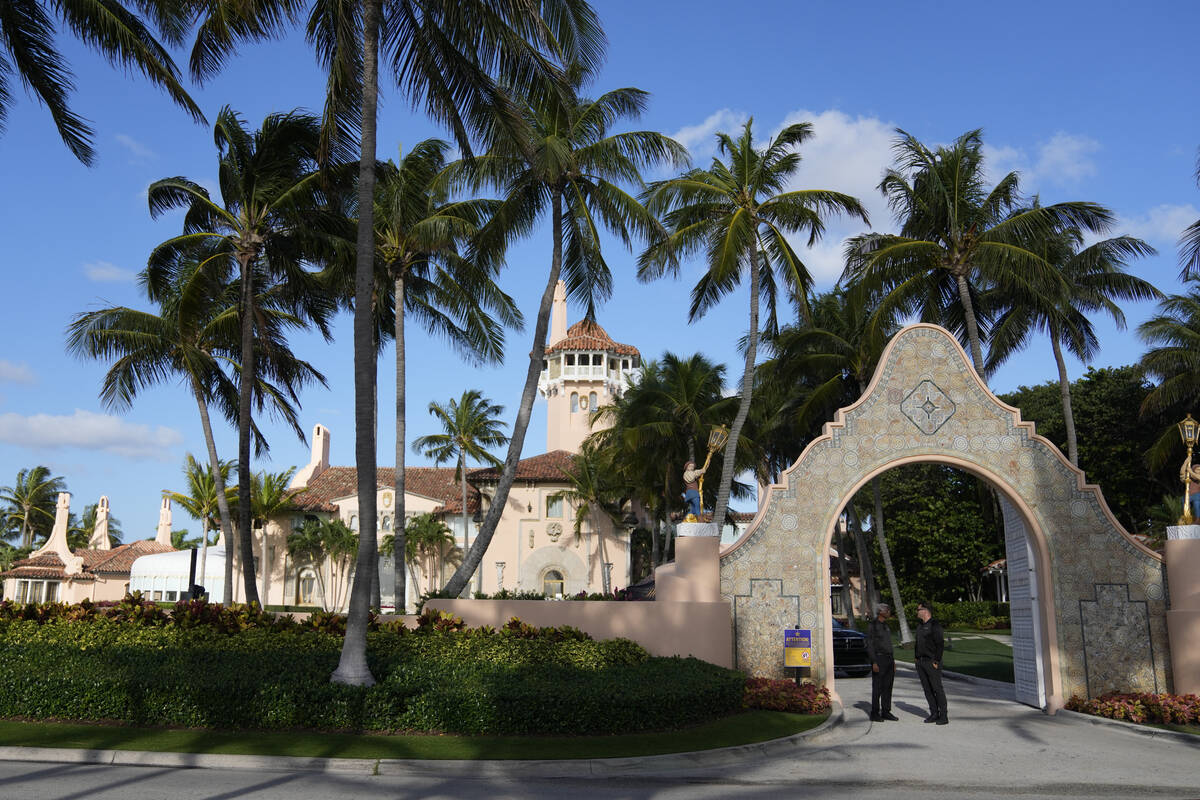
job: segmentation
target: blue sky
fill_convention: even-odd
[[[928,144],[948,142],[966,130],[983,127],[991,174],[1020,170],[1023,189],[1047,202],[1090,200],[1109,206],[1121,219],[1114,232],[1143,237],[1161,252],[1131,270],[1170,293],[1179,290],[1176,238],[1200,214],[1200,193],[1194,181],[1199,126],[1192,55],[1200,8],[1191,3],[903,3],[761,2],[745,3],[597,1],[610,41],[607,63],[593,90],[635,85],[652,93],[648,111],[636,127],[670,133],[689,147],[697,164],[711,157],[714,131],[733,129],[752,116],[760,137],[796,120],[815,124],[797,186],[841,190],[865,201],[876,231],[894,227],[875,185],[889,161],[894,128],[902,127]],[[179,231],[179,216],[150,220],[144,192],[152,180],[180,174],[214,187],[216,154],[209,127],[198,125],[142,81],[114,70],[68,38],[60,42],[77,76],[74,108],[96,128],[97,167],[82,167],[61,144],[44,109],[19,91],[0,141],[0,224],[6,244],[0,255],[0,286],[7,301],[0,322],[0,484],[9,484],[20,468],[44,464],[66,478],[75,511],[107,494],[129,540],[153,535],[161,489],[181,489],[184,453],[204,454],[195,402],[176,384],[148,391],[127,412],[110,413],[96,399],[105,364],[78,362],[64,353],[64,329],[74,313],[109,305],[145,306],[133,279],[154,245]],[[634,256],[614,247],[608,253],[616,291],[598,317],[614,339],[638,346],[645,357],[702,351],[739,373],[736,339],[744,333],[747,298],[745,288],[693,326],[686,321],[687,297],[700,265],[688,265],[680,279],[642,285],[634,279]],[[320,107],[324,81],[300,36],[246,48],[216,79],[192,93],[210,119],[227,103],[256,125],[267,112]],[[476,387],[515,414],[531,332],[510,332],[504,366],[479,368],[463,364],[443,343],[410,331],[407,429],[411,438],[435,431],[425,407]],[[352,352],[349,318],[340,319],[331,345],[314,336],[297,337],[296,350],[326,374],[330,385],[303,393],[302,425],[324,424],[333,431],[333,463],[353,464]],[[543,230],[513,249],[502,283],[532,321],[548,267],[550,244]],[[441,132],[389,91],[380,116],[379,156]],[[1099,321],[1102,348],[1096,366],[1132,363],[1144,349],[1132,329],[1154,309],[1151,304],[1126,307],[1129,331]],[[1047,343],[1038,340],[990,380],[997,392],[1049,380],[1055,374]],[[840,274],[841,239],[864,230],[860,222],[833,221],[826,238],[804,257],[822,289]],[[393,357],[389,349],[380,359],[380,464],[393,463]],[[267,423],[272,453],[254,468],[282,469],[306,463],[309,449],[284,428]],[[544,408],[537,404],[524,454],[545,451]],[[236,432],[221,424],[217,443],[223,458],[236,456]],[[177,510],[175,527],[200,527]],[[1072,378],[1086,368],[1071,361]]]

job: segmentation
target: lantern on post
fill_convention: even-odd
[[[728,441],[729,437],[729,431],[723,424],[712,428],[708,437],[707,450],[707,455],[703,469],[706,471],[711,461],[713,454],[724,447]],[[701,510],[703,510],[703,487],[705,474],[700,475],[698,487],[698,492],[700,496]]]
[[[1194,520],[1189,501],[1190,487],[1195,477],[1193,472],[1192,461],[1193,449],[1200,435],[1200,421],[1195,420],[1189,412],[1184,419],[1177,424],[1181,438],[1187,449],[1187,455],[1179,475],[1184,485],[1183,512],[1179,521],[1180,525],[1188,525],[1193,524]]]

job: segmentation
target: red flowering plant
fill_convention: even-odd
[[[1200,723],[1200,694],[1175,695],[1164,693],[1117,693],[1113,692],[1089,700],[1074,695],[1066,705],[1068,710],[1137,723],[1194,724]]]
[[[811,684],[796,684],[793,680],[760,678],[747,678],[743,698],[743,707],[747,709],[756,709],[780,711],[804,714],[818,714],[827,712],[832,708],[828,688],[818,688]]]

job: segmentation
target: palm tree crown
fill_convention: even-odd
[[[713,520],[720,528],[724,521],[741,432],[750,408],[760,326],[759,315],[764,289],[768,315],[766,330],[772,334],[777,327],[776,286],[781,282],[802,310],[813,279],[787,237],[806,232],[809,245],[819,239],[825,228],[825,218],[832,213],[848,213],[867,221],[866,211],[855,197],[828,190],[786,190],[802,162],[797,148],[813,134],[810,123],[789,124],[762,149],[755,147],[750,119],[736,140],[725,132],[717,135],[718,152],[707,169],[693,169],[676,178],[654,183],[645,191],[650,212],[661,215],[669,232],[646,250],[639,260],[639,279],[648,280],[679,272],[680,259],[699,254],[708,269],[693,289],[689,319],[698,319],[745,279],[750,287],[749,332],[741,389],[741,400],[726,449]]]
[[[44,533],[48,534],[54,521],[58,493],[66,491],[65,479],[60,476],[54,476],[48,467],[37,466],[30,469],[20,469],[12,486],[0,487],[0,501],[8,506],[3,510],[6,518],[19,527],[22,547],[32,547],[35,536]]]
[[[14,99],[9,77],[15,74],[49,111],[62,140],[79,161],[90,167],[94,162],[93,131],[87,121],[70,110],[69,96],[74,88],[74,78],[56,43],[56,30],[66,30],[114,65],[128,72],[136,70],[163,90],[198,123],[205,117],[180,84],[178,70],[165,48],[155,39],[145,20],[116,0],[85,0],[81,2],[47,2],[43,0],[7,0],[0,14],[0,122],[1,132]],[[168,44],[180,45],[186,26],[186,8],[181,3],[136,1],[133,5],[146,14]]]

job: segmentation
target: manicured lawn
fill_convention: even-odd
[[[1012,683],[1014,679],[1012,650],[1011,646],[985,638],[963,638],[962,634],[969,633],[964,630],[950,632],[947,636],[947,647],[944,653],[945,669],[951,671],[988,679]],[[912,661],[912,646],[900,648],[897,635],[896,656],[901,660]],[[1006,631],[987,631],[981,633],[1006,633]]]
[[[1200,736],[1200,725],[1158,724],[1153,724],[1150,726],[1165,730],[1190,734]]]
[[[195,730],[175,730],[77,724],[0,721],[0,745],[66,748],[377,759],[560,759],[625,757],[694,751],[753,743],[788,736],[814,728],[826,719],[827,715],[804,715],[765,711],[750,711],[700,726],[678,731],[618,736],[558,737],[499,737],[354,735],[305,731],[236,733]]]

